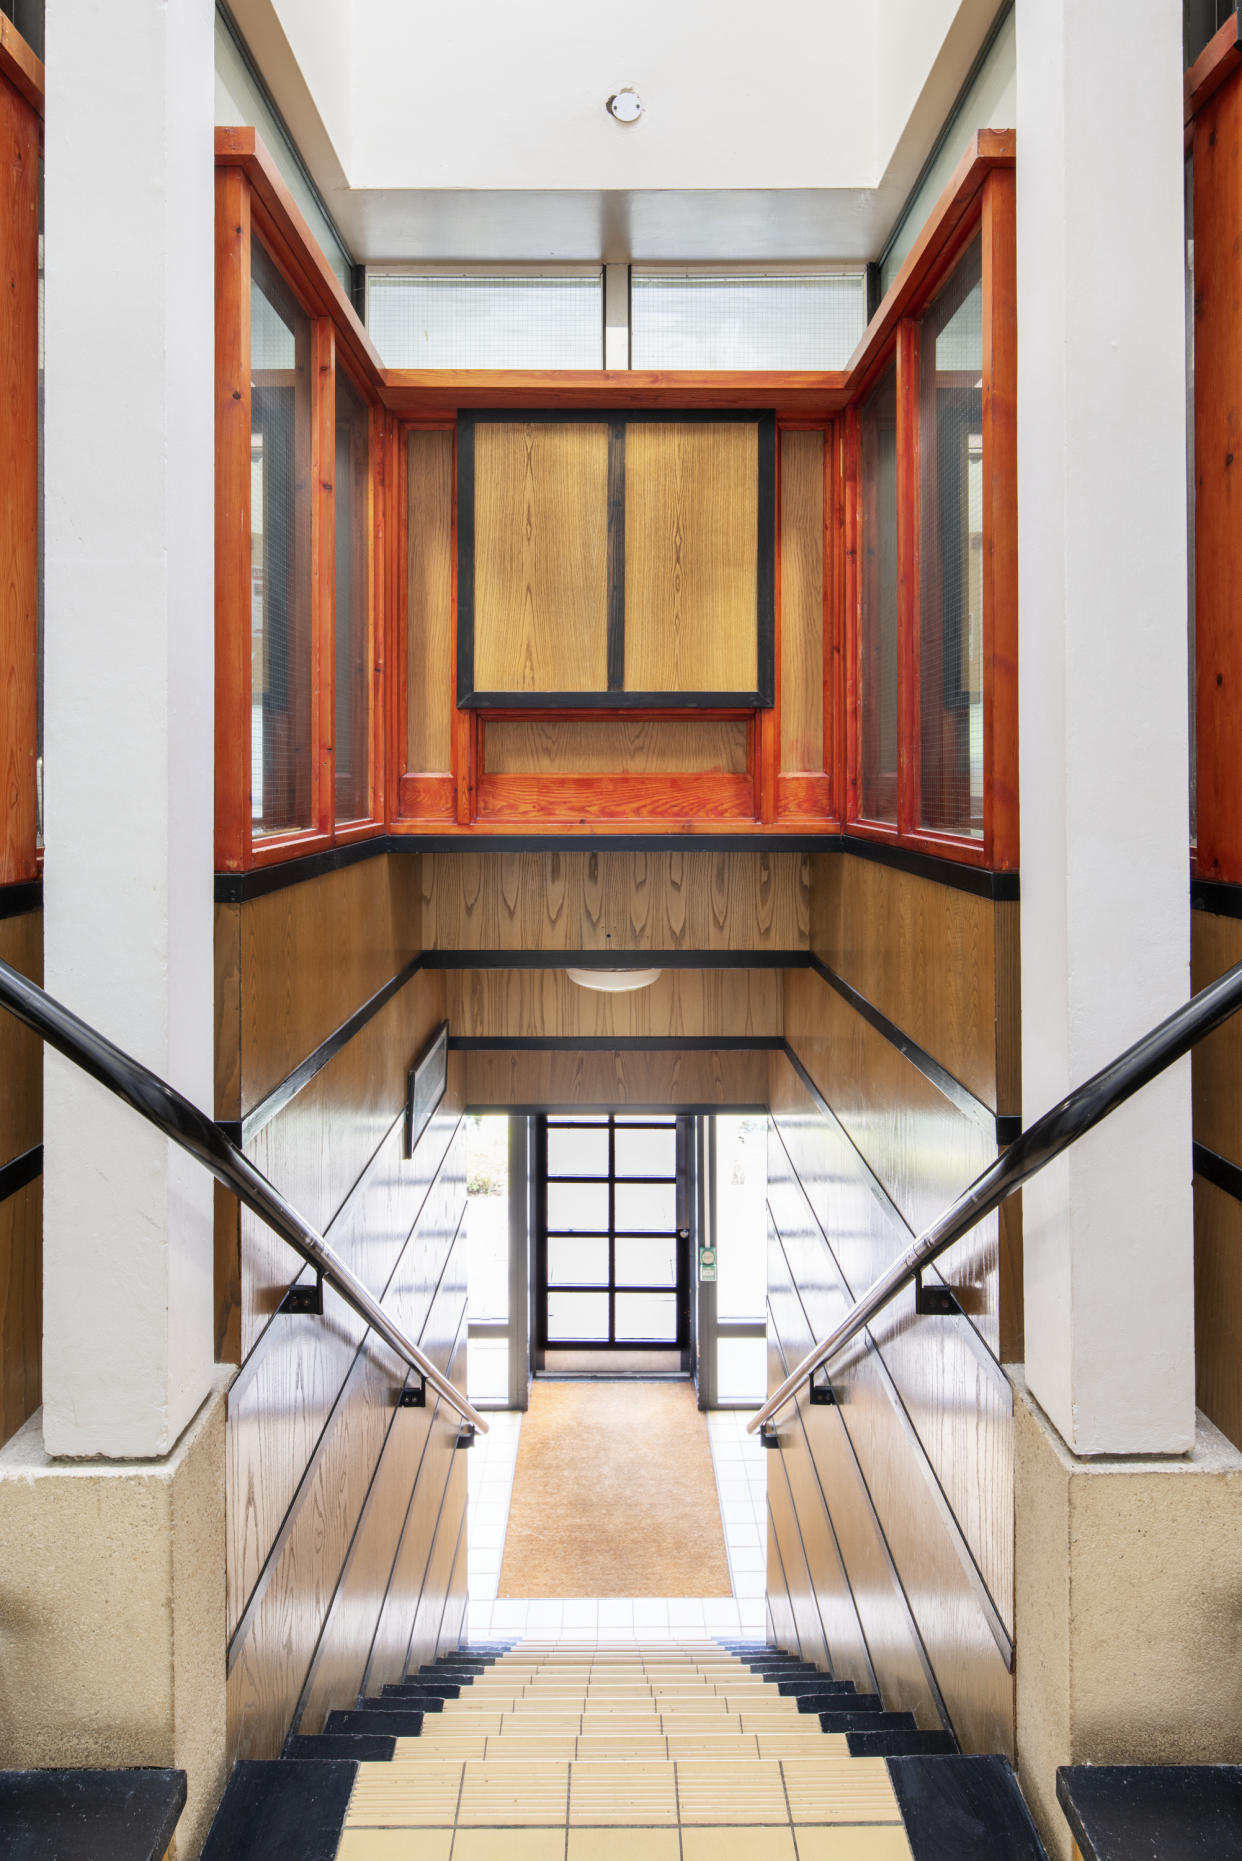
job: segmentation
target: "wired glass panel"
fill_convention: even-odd
[[[371,814],[369,772],[371,685],[369,674],[369,410],[338,367],[336,378],[334,511],[335,515],[334,700],[335,814],[336,821],[364,820]]]
[[[631,274],[631,367],[638,369],[762,370],[766,369],[843,369],[861,337],[866,324],[866,272],[769,274],[765,275],[647,272],[635,268]]]
[[[256,836],[312,826],[311,662],[311,446],[312,424],[311,325],[258,242],[252,246],[251,319],[251,429],[252,821]]]
[[[896,368],[891,364],[860,410],[862,560],[861,565],[859,752],[860,756],[860,806],[862,818],[881,823],[897,823],[898,713],[898,684]]]
[[[978,839],[983,835],[983,617],[982,242],[974,241],[923,318],[921,337],[919,454],[920,487],[920,728],[921,750],[920,825],[937,832]]]
[[[600,369],[603,364],[603,269],[595,269],[588,274],[563,276],[479,276],[367,271],[367,328],[387,367],[406,369]]]

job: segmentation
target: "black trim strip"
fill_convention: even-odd
[[[241,1121],[242,1147],[248,1143],[304,1089],[325,1066],[338,1055],[361,1030],[405,985],[424,965],[420,956],[413,959],[346,1019],[253,1109]]]
[[[692,834],[596,831],[590,834],[530,834],[473,828],[467,831],[436,834],[390,832],[242,873],[216,873],[213,889],[216,904],[243,903],[310,880],[355,863],[390,853],[459,852],[485,853],[599,851],[679,852],[850,853],[995,902],[1019,899],[1018,872],[993,872],[886,843],[859,839],[834,829],[822,833],[710,832]],[[1229,915],[1242,915],[1242,899],[1199,906]],[[1195,887],[1211,886],[1212,893],[1242,894],[1242,889],[1195,880]],[[6,893],[25,891],[24,887],[0,888],[0,917]]]
[[[1235,1199],[1242,1201],[1242,1168],[1196,1140],[1193,1145],[1193,1167],[1195,1172]]]
[[[554,710],[626,711],[671,710],[752,710],[771,706],[760,685],[753,690],[731,691],[696,691],[676,690],[631,691],[611,688],[605,691],[470,691],[459,698],[459,708],[465,710],[492,710],[544,712]],[[611,638],[608,652],[611,660]]]
[[[736,1101],[653,1103],[627,1101],[623,1109],[626,1116],[633,1114],[705,1116],[721,1112],[759,1116],[769,1116],[769,1107],[761,1102]],[[605,1109],[605,1101],[585,1101],[550,1103],[477,1102],[467,1099],[466,1108],[467,1115],[487,1115],[560,1116]],[[615,1099],[607,1102],[615,1105]]]
[[[1233,918],[1242,918],[1242,885],[1192,876],[1190,883],[1190,901],[1192,909]],[[1242,13],[1238,16],[1242,23]]]
[[[998,1117],[989,1107],[842,977],[812,953],[808,957],[808,966],[878,1032],[963,1114],[997,1140]]]
[[[0,887],[0,920],[27,914],[42,907],[43,899],[43,884],[41,878]]]
[[[621,694],[625,684],[625,497],[626,475],[626,422],[618,417],[609,421],[608,438],[607,540],[607,687],[609,693]]]
[[[449,1036],[449,1051],[554,1052],[566,1051],[605,1052],[684,1052],[714,1051],[729,1052],[752,1051],[785,1052],[786,1044],[782,1036],[579,1036]]]
[[[568,968],[615,970],[659,968],[664,969],[782,969],[806,967],[809,959],[806,950],[761,951],[694,949],[662,950],[466,950],[425,951],[421,960],[427,970],[546,969],[558,970]]]
[[[4,1201],[41,1176],[43,1168],[43,1144],[38,1144],[0,1167],[0,1201]]]

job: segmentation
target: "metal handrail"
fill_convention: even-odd
[[[765,1427],[815,1371],[856,1337],[923,1269],[1072,1144],[1242,1007],[1242,962],[1214,981],[1037,1120],[942,1213],[854,1304],[835,1328],[815,1345],[747,1424],[748,1433]]]
[[[466,1421],[483,1434],[489,1430],[486,1420],[387,1315],[381,1305],[326,1242],[216,1124],[192,1102],[8,964],[0,960],[0,1005],[191,1155],[322,1276],[341,1298]]]

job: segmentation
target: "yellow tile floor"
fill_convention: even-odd
[[[527,1640],[499,1659],[439,1713],[427,1714],[420,1737],[398,1740],[392,1762],[360,1764],[337,1855],[339,1861],[911,1861],[911,1853],[884,1760],[849,1757],[845,1737],[821,1734],[818,1722],[712,1641],[563,1647]]]

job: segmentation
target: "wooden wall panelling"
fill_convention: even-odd
[[[444,1607],[436,1651],[438,1657],[459,1647],[465,1634],[468,1599],[469,1570],[467,1512],[469,1495],[463,1495],[457,1549]]]
[[[703,826],[751,825],[753,818],[752,780],[747,776],[686,774],[678,776],[639,774],[611,778],[564,776],[478,776],[476,821],[483,825],[579,830],[590,823],[613,827],[646,824],[689,832]]]
[[[666,970],[654,984],[640,990],[612,994],[578,987],[561,969],[478,970],[445,972],[446,1012],[453,1035],[478,1039],[497,1036],[688,1037],[779,1035],[782,1031],[782,971],[773,969]]]
[[[42,1142],[42,1041],[8,1013],[0,1014],[0,1166],[9,1162]],[[43,912],[38,909],[0,920],[0,958],[34,983],[43,984]]]
[[[941,1721],[915,1627],[885,1549],[882,1530],[869,1499],[838,1409],[817,1410],[814,1415],[832,1418],[827,1429],[808,1421],[805,1434],[822,1492],[832,1495],[834,1530],[868,1650],[868,1659],[889,1709],[913,1711],[920,1726],[935,1729]],[[782,1377],[813,1343],[787,1264],[773,1260],[769,1270],[770,1336],[776,1367]],[[782,1438],[802,1424],[788,1415],[777,1424]],[[816,1570],[811,1577],[817,1585],[824,1577]]]
[[[626,431],[625,640],[625,690],[666,692],[753,691],[759,682],[757,619],[759,433],[755,422],[631,422]]]
[[[331,836],[335,809],[335,655],[333,650],[335,603],[335,488],[336,471],[335,414],[335,343],[331,321],[321,318],[312,324],[312,425],[310,515],[312,577],[310,675],[311,706],[312,819],[320,835]]]
[[[1232,1163],[1242,1166],[1242,1017],[1236,1016],[1196,1046],[1192,1054],[1194,1138]],[[1191,911],[1191,989],[1196,993],[1242,959],[1242,920],[1199,910]]]
[[[1242,756],[1242,708],[1237,701],[1238,669],[1242,662],[1242,515],[1234,497],[1235,411],[1242,396],[1242,344],[1239,340],[1237,307],[1242,290],[1242,252],[1236,236],[1242,213],[1242,85],[1230,81],[1217,90],[1195,117],[1193,136],[1194,186],[1194,322],[1195,656],[1197,743],[1197,865],[1200,875],[1236,883],[1242,880],[1242,813],[1236,775]]]
[[[311,1665],[294,1718],[299,1731],[320,1732],[329,1710],[354,1707],[371,1667],[371,1650],[402,1538],[413,1510],[438,1518],[458,1431],[457,1412],[432,1396],[426,1409],[396,1409]],[[450,1376],[464,1361],[465,1308],[447,1359]],[[430,1569],[419,1575],[432,1582]],[[412,1614],[419,1599],[411,1598]]]
[[[471,1110],[607,1108],[654,1109],[753,1109],[766,1103],[768,1053],[761,1051],[698,1050],[685,1053],[602,1050],[541,1052],[489,1050],[470,1051],[466,1056],[466,1101]]]
[[[812,1408],[803,1396],[797,1403],[826,1494],[848,1493],[830,1462],[819,1462],[833,1436],[844,1432],[879,1529],[900,1581],[922,1646],[959,1738],[966,1750],[1013,1752],[1012,1681],[972,1582],[934,1496],[934,1482],[881,1379],[875,1352],[862,1345],[838,1359],[832,1378],[842,1406]],[[869,1642],[871,1655],[886,1702],[900,1709],[908,1703],[911,1679],[926,1694],[927,1674],[913,1675],[904,1645],[910,1632],[900,1621],[907,1604],[891,1598],[875,1629],[871,1627],[848,1548],[853,1500],[838,1501],[833,1514]],[[806,1251],[783,1236],[788,1263],[787,1295],[772,1304],[784,1356],[791,1367],[821,1332],[821,1315],[805,1300]],[[939,1723],[933,1697],[922,1708],[911,1706],[924,1726]],[[907,1665],[890,1676],[885,1633]],[[832,1310],[843,1310],[848,1296],[839,1280]]]
[[[250,695],[251,611],[250,481],[251,477],[251,367],[250,340],[251,194],[242,172],[232,167],[216,170],[215,258],[215,869],[235,871],[245,866],[250,837],[251,743]]]
[[[1235,1445],[1242,1446],[1242,1202],[1197,1173],[1194,1180],[1196,1403]]]
[[[602,848],[584,852],[436,853],[423,856],[423,948],[430,950],[653,949],[788,950],[806,947],[809,933],[809,861],[801,854],[733,852],[620,852]]]
[[[404,1367],[375,1339],[358,1356],[307,1480],[299,1493],[289,1530],[281,1536],[271,1574],[251,1615],[227,1679],[230,1756],[275,1756],[289,1726],[395,1411],[395,1395],[405,1381]],[[421,1332],[422,1346],[443,1371],[465,1312],[465,1250],[455,1249],[459,1267],[450,1259]],[[409,1323],[401,1266],[386,1299],[397,1324]],[[358,1671],[360,1678],[367,1651],[359,1650]]]
[[[365,860],[225,910],[240,912],[241,1115],[250,1111],[331,1034],[419,953],[421,924],[420,856],[400,854]]]
[[[405,768],[414,773],[450,773],[452,768],[453,666],[453,542],[454,436],[451,430],[411,430],[404,435],[407,535],[403,609],[406,647],[406,725]]]
[[[979,1332],[967,1319],[916,1316],[912,1289],[893,1301],[871,1331],[882,1346],[894,1404],[899,1400],[1007,1630],[1012,1631],[1012,1398],[1009,1384]],[[841,1127],[822,1117],[783,1057],[772,1063],[772,1135],[769,1147],[769,1203],[816,1336],[823,1336],[844,1310],[909,1244],[910,1234],[878,1197]],[[995,1224],[984,1243],[987,1273],[977,1266],[989,1304],[994,1304]],[[956,1286],[960,1274],[946,1266],[946,1275]]]
[[[797,1632],[789,1597],[788,1584],[785,1576],[769,1499],[767,1530],[766,1582],[767,1586],[767,1614],[773,1645],[794,1655],[800,1654]]]
[[[689,773],[743,774],[747,772],[747,725],[745,720],[660,720],[638,716],[621,719],[575,720],[562,719],[488,719],[484,727],[484,774],[553,775]]]
[[[818,1605],[815,1579],[804,1548],[797,1510],[782,1453],[769,1464],[769,1506],[799,1655],[835,1678],[853,1678],[844,1668],[838,1672],[823,1626]]]
[[[349,1371],[366,1327],[330,1290],[327,1318],[282,1315],[271,1322],[230,1391],[227,1445],[228,1537],[228,1621],[232,1632],[250,1596]],[[455,1105],[436,1114],[409,1162],[403,1159],[404,1135],[400,1119],[330,1231],[332,1246],[378,1298],[412,1237],[417,1251],[417,1272],[408,1264],[404,1270],[413,1323],[421,1325],[449,1252],[464,1195],[464,1156],[460,1140],[453,1148],[460,1112]]]
[[[4,280],[4,306],[0,334],[0,514],[0,587],[0,768],[4,801],[0,817],[0,885],[31,880],[38,874],[37,785],[39,561],[37,543],[39,520],[39,197],[41,116],[5,77],[0,77],[0,275]]]
[[[824,666],[825,580],[825,434],[821,431],[784,431],[780,437],[780,524],[779,528],[781,685],[780,690],[780,768],[782,772],[821,772],[825,766]]]
[[[993,1110],[1014,1111],[1017,1105],[997,1103],[997,1018],[993,902],[863,857],[835,853],[814,856],[811,947],[814,953]],[[1009,1001],[1008,1012],[1016,1014],[1016,1000]]]
[[[983,303],[983,364],[984,708],[984,812],[987,865],[1000,871],[1019,867],[1018,729],[1018,597],[1016,177],[1012,170],[995,170],[985,181],[982,226]]]
[[[0,1444],[8,1440],[39,1406],[41,1402],[42,1277],[42,1176],[0,1201]]]
[[[454,1453],[426,1578],[415,1613],[407,1658],[408,1671],[412,1672],[422,1665],[432,1663],[442,1648],[441,1638],[446,1599],[459,1546],[465,1540],[468,1470],[464,1453]]]
[[[897,822],[902,835],[918,832],[921,800],[920,516],[919,413],[920,325],[909,318],[899,325],[896,353],[897,414],[896,449],[898,746]]]
[[[606,422],[516,423],[484,421],[458,432],[464,463],[469,434],[473,439],[473,688],[476,692],[607,691],[608,583],[607,523],[609,430]],[[463,530],[463,559],[469,543]]]

